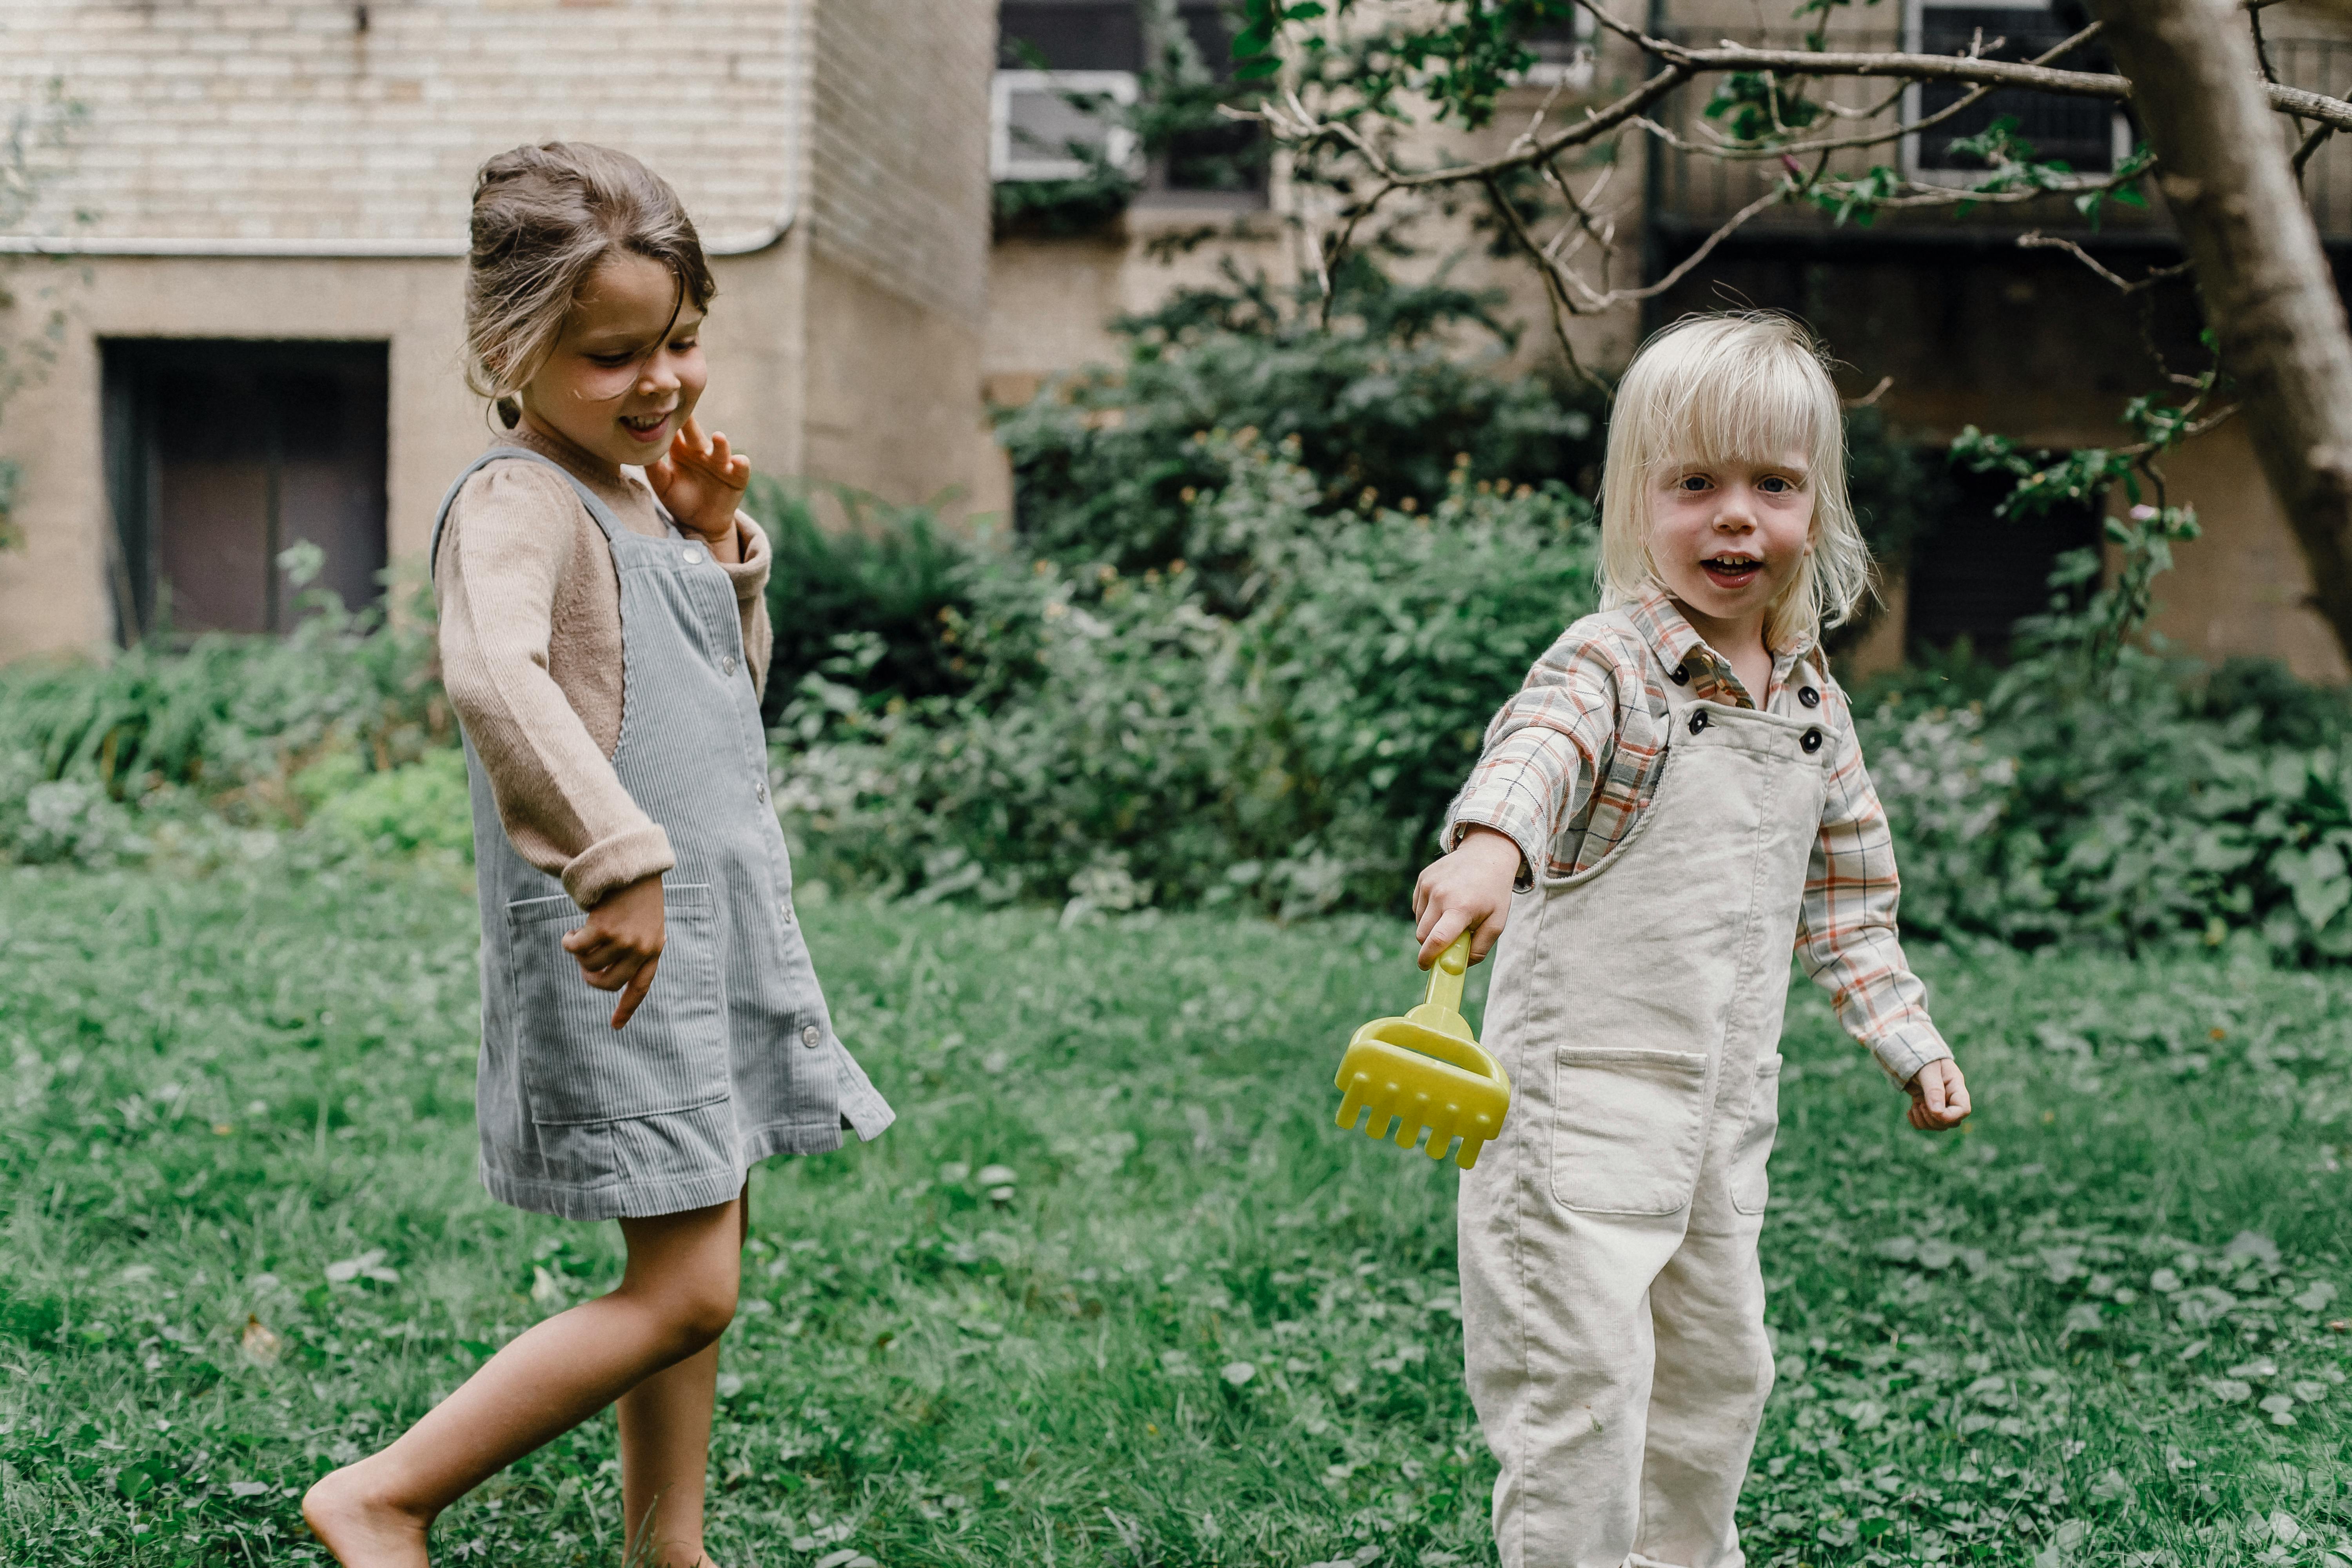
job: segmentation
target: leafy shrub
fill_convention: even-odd
[[[838,656],[837,638],[854,637],[873,655],[853,682],[860,689],[919,699],[959,692],[971,685],[963,658],[940,639],[943,614],[966,607],[965,568],[972,548],[942,532],[931,513],[923,508],[893,508],[850,491],[839,494],[852,525],[845,531],[829,531],[819,523],[805,496],[768,477],[756,476],[744,505],[769,534],[773,558],[767,592],[774,642],[767,684],[767,717],[772,723],[802,679]]]
[[[2022,947],[2090,939],[2137,949],[2177,942],[2242,942],[2290,963],[2352,959],[2352,729],[2342,700],[2252,662],[2211,669],[2128,646],[2087,664],[2077,635],[2104,613],[2097,597],[2079,613],[2028,624],[2028,655],[2004,672],[1964,666],[1892,683],[1864,707],[1874,776],[1891,814],[1903,862],[1905,929],[1930,938],[1990,938]]]
[[[938,896],[1076,898],[1093,905],[1247,900],[1294,913],[1396,898],[1496,708],[1541,648],[1591,600],[1594,557],[1589,507],[1559,489],[1501,490],[1458,468],[1438,506],[1419,515],[1381,509],[1323,512],[1319,482],[1297,462],[1299,446],[1212,436],[1184,458],[1225,479],[1194,499],[1179,549],[1251,563],[1235,614],[1220,614],[1181,558],[1163,573],[999,562],[974,572],[971,611],[950,616],[950,637],[978,672],[972,690],[957,698],[876,703],[819,673],[786,714],[780,805],[816,873]]]
[[[310,818],[327,833],[356,848],[398,853],[434,849],[472,858],[471,815],[467,770],[462,751],[453,746],[427,751],[415,761],[386,770],[371,772],[355,749],[335,748],[292,776],[291,786],[309,809]]]
[[[142,644],[104,661],[27,662],[0,671],[0,736],[27,754],[37,779],[92,784],[111,800],[132,801],[163,785],[190,787],[230,808],[267,809],[283,802],[284,779],[298,763],[338,737],[359,749],[373,768],[391,768],[455,737],[433,668],[431,622],[417,616],[390,626],[378,609],[347,612],[329,595],[314,595],[315,612],[282,638],[205,635],[184,650]]]
[[[1017,528],[1025,549],[1068,564],[1109,563],[1129,575],[1185,557],[1194,567],[1220,567],[1185,552],[1192,496],[1224,481],[1202,432],[1253,429],[1271,444],[1296,442],[1292,461],[1316,478],[1316,510],[1385,506],[1423,510],[1444,498],[1461,453],[1479,478],[1563,482],[1590,490],[1600,454],[1590,395],[1564,394],[1538,379],[1500,377],[1463,355],[1465,339],[1509,340],[1486,297],[1442,284],[1402,287],[1361,268],[1341,278],[1337,324],[1326,331],[1314,302],[1228,273],[1228,289],[1182,291],[1159,311],[1117,323],[1130,343],[1124,364],[1077,374],[1000,417],[998,434],[1015,468]]]
[[[184,649],[142,644],[106,660],[30,661],[0,671],[0,852],[19,861],[103,863],[150,848],[146,822],[208,806],[232,822],[287,822],[322,800],[318,782],[347,774],[354,785],[433,756],[452,757],[455,730],[433,668],[430,619],[414,616],[391,625],[378,609],[347,612],[330,595],[315,595],[310,616],[285,638],[207,635]],[[294,787],[297,775],[331,756],[308,798]]]

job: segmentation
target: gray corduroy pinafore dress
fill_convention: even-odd
[[[467,477],[492,461],[535,461],[563,474],[609,543],[619,584],[625,664],[623,722],[613,763],[623,787],[667,834],[677,864],[662,879],[667,937],[654,985],[624,1029],[610,1026],[617,994],[591,988],[561,941],[586,920],[557,879],[529,864],[510,845],[472,738],[466,738],[481,919],[482,1040],[477,1091],[482,1181],[495,1197],[521,1208],[582,1220],[658,1215],[723,1203],[738,1194],[750,1164],[776,1154],[836,1150],[847,1127],[870,1141],[895,1115],[835,1036],[792,905],[789,856],[769,798],[768,757],[731,582],[701,542],[634,533],[561,465],[520,448],[497,447],[471,464],[445,499],[434,529],[434,559],[452,504]]]

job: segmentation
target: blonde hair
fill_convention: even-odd
[[[514,395],[533,377],[554,347],[577,294],[600,262],[615,250],[642,256],[667,267],[677,282],[679,308],[706,309],[716,289],[694,226],[672,187],[625,153],[585,143],[552,142],[512,149],[489,159],[478,171],[472,205],[465,312],[468,385],[491,402],[509,427],[520,416]]]
[[[1817,643],[1822,632],[1849,619],[1870,586],[1871,558],[1853,515],[1847,489],[1842,406],[1819,344],[1801,323],[1777,311],[1747,311],[1690,316],[1656,332],[1640,349],[1618,387],[1608,438],[1601,497],[1601,564],[1604,607],[1625,603],[1661,585],[1649,543],[1649,490],[1662,469],[1686,463],[1778,461],[1791,450],[1805,452],[1814,503],[1809,547],[1793,577],[1769,608],[1764,637],[1775,651],[1790,651]]]

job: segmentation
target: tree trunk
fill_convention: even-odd
[[[2313,602],[2352,661],[2352,334],[2314,222],[2291,168],[2283,119],[2271,109],[2244,13],[2233,0],[2092,0],[2119,68],[2133,84],[2132,100],[2161,170],[2159,183],[2183,237],[2224,367],[2238,383],[2252,442],[2309,566]]]

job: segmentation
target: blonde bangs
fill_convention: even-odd
[[[1848,500],[1842,407],[1819,347],[1803,327],[1787,315],[1759,311],[1691,316],[1659,331],[1641,348],[1618,387],[1608,438],[1601,501],[1603,605],[1625,603],[1660,586],[1648,545],[1648,492],[1662,470],[1687,466],[1779,462],[1801,453],[1814,502],[1811,546],[1801,567],[1767,614],[1766,640],[1778,652],[1815,645],[1824,630],[1848,620],[1868,589],[1870,559]]]

